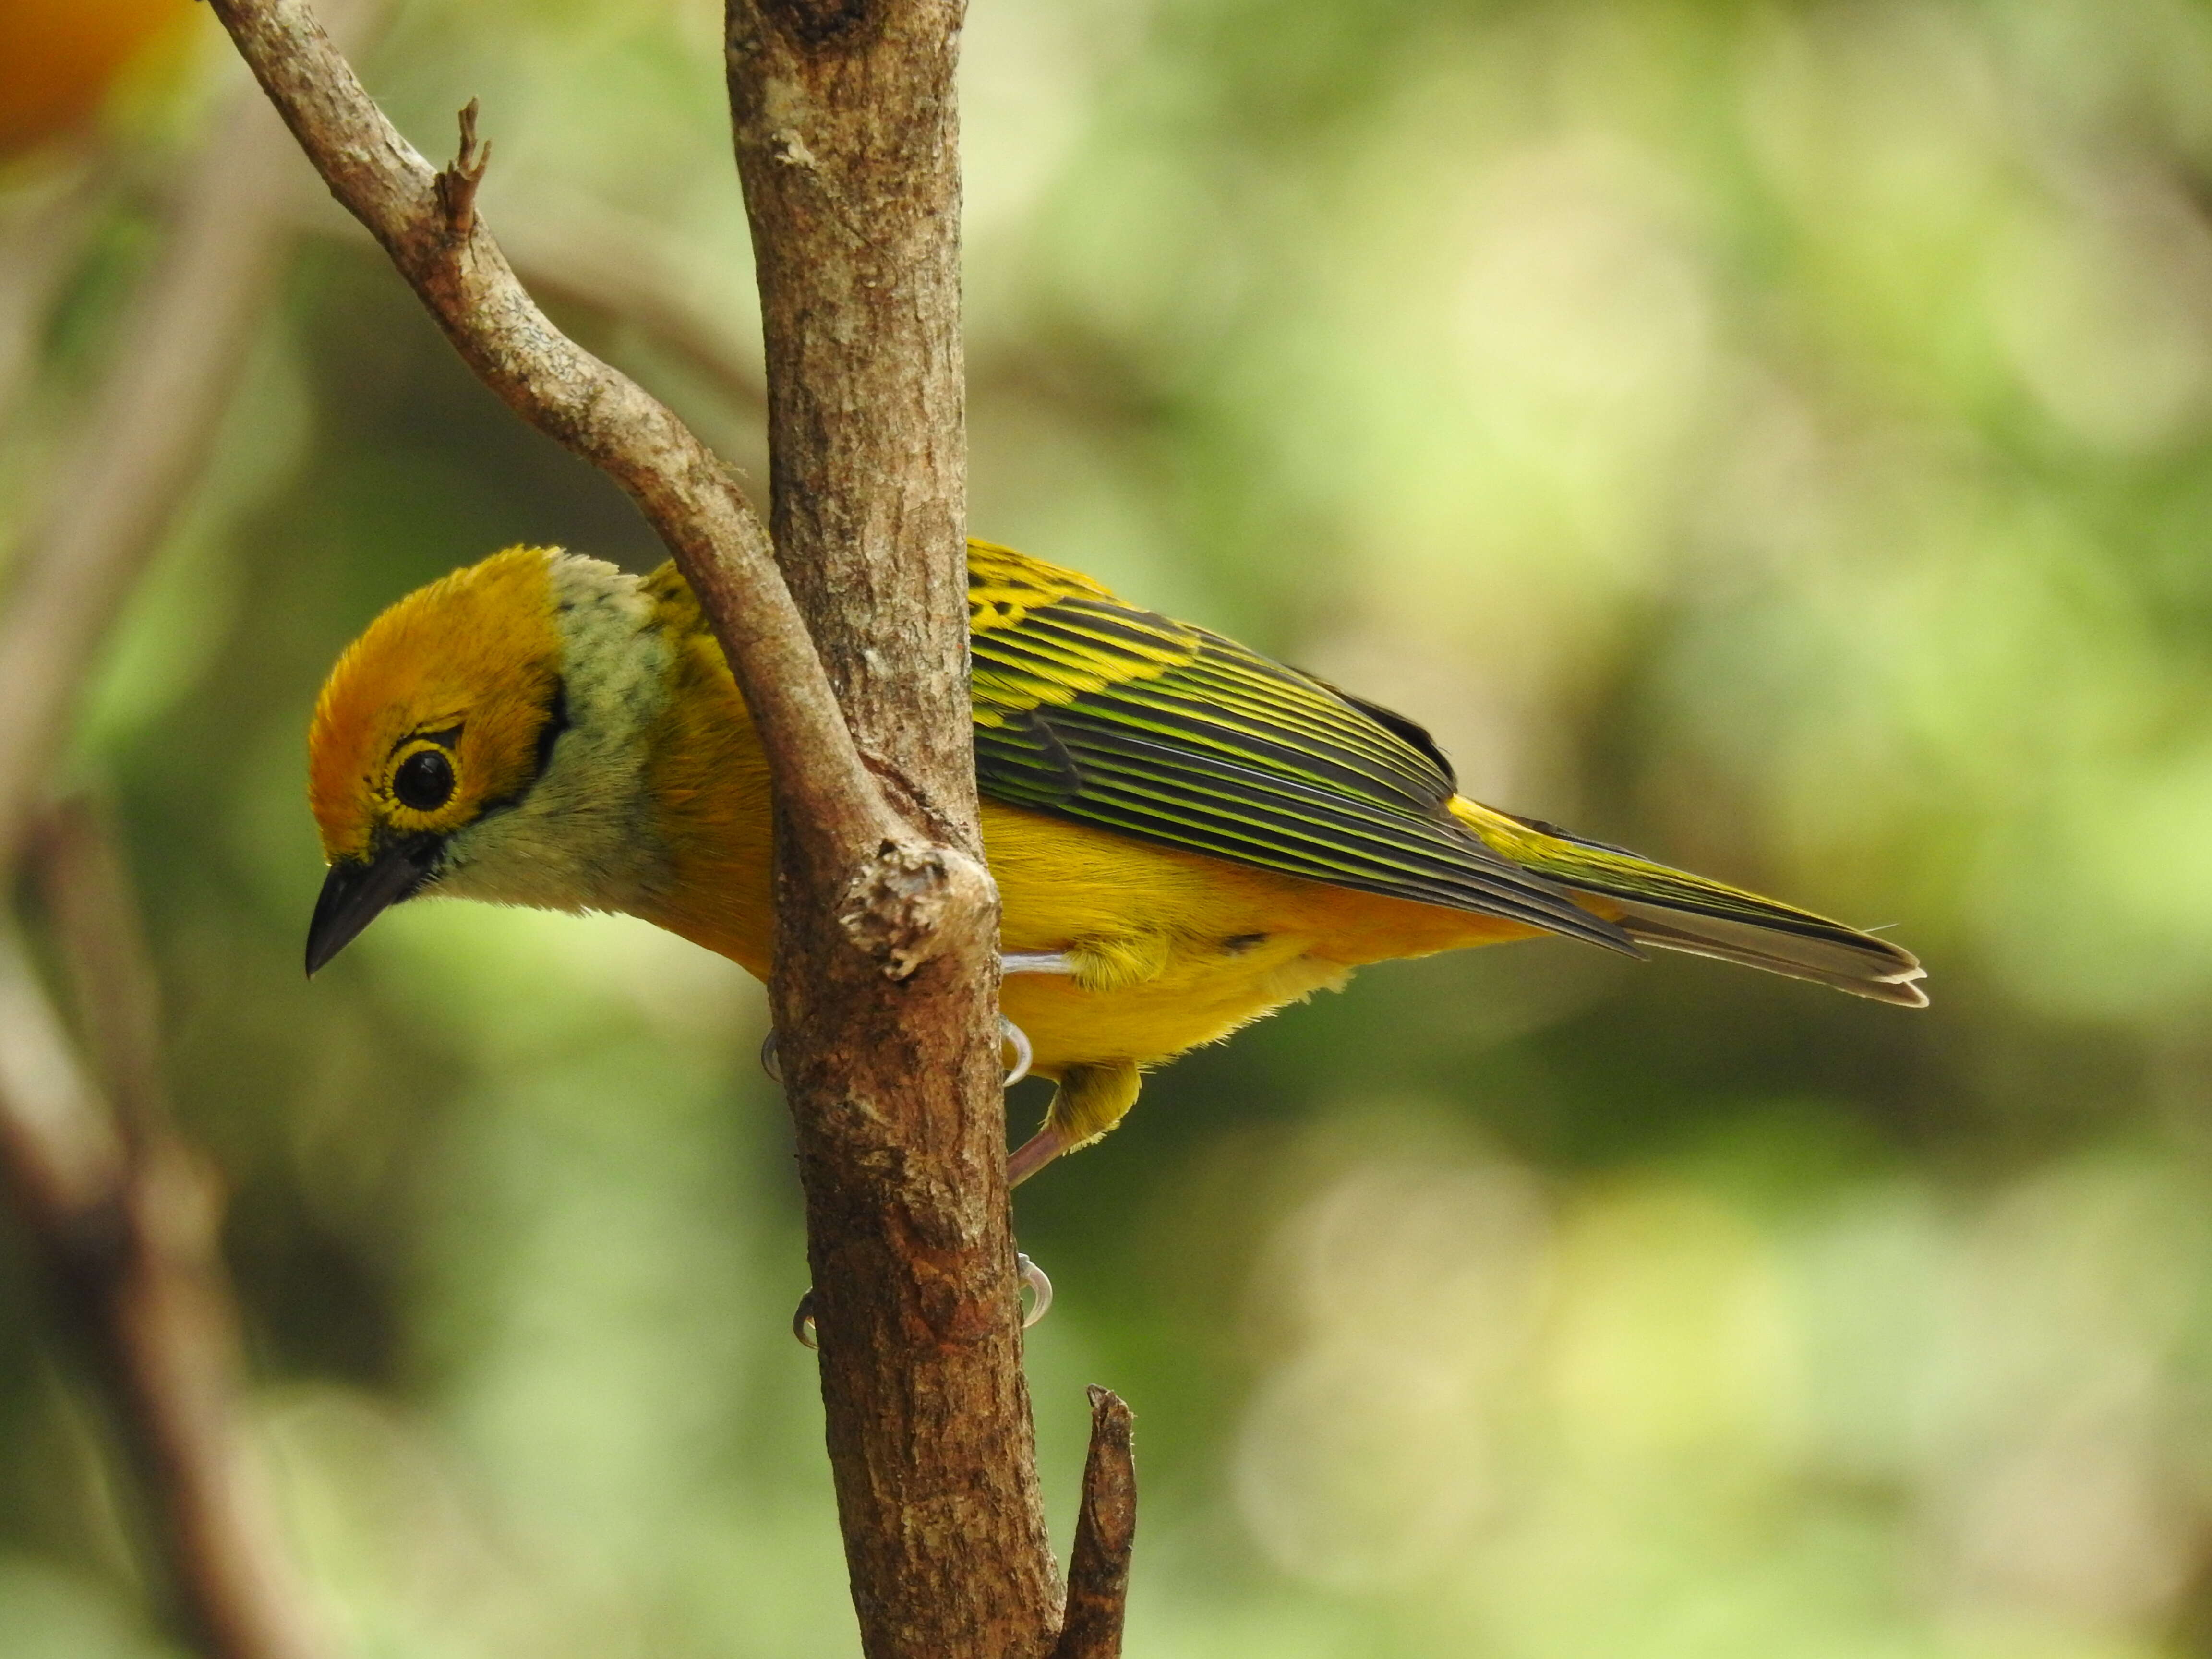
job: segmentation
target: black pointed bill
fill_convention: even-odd
[[[428,879],[437,862],[442,843],[440,836],[424,832],[393,842],[368,860],[341,860],[331,864],[313,915],[306,948],[306,971],[311,977],[356,938],[385,909],[416,892]]]

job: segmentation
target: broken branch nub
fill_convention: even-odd
[[[491,143],[487,139],[479,146],[477,131],[480,102],[473,97],[459,113],[459,146],[454,162],[435,175],[434,187],[449,229],[455,241],[465,241],[476,228],[476,195],[491,155]]]

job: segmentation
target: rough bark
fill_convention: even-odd
[[[961,7],[949,0],[732,0],[726,44],[737,155],[752,228],[766,337],[774,545],[860,746],[915,848],[887,879],[939,890],[931,865],[948,849],[980,859],[966,667],[964,445],[959,302],[959,179],[954,78]],[[827,1431],[865,1649],[872,1656],[1042,1654],[1057,1622],[1059,1592],[1035,1477],[1005,1182],[994,908],[921,971],[894,981],[870,972],[848,946],[853,924],[821,907],[838,873],[813,861],[788,804],[779,818],[779,958],[773,999],[805,1194]]]

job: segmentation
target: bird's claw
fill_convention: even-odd
[[[1030,1294],[1030,1303],[1022,1317],[1022,1328],[1026,1330],[1036,1325],[1046,1315],[1054,1301],[1054,1289],[1048,1276],[1024,1253],[1017,1253],[1017,1271],[1023,1285]],[[808,1349],[817,1348],[813,1309],[815,1294],[811,1289],[802,1297],[793,1313],[791,1328],[795,1340]]]
[[[1003,1042],[1014,1049],[1013,1061],[1005,1073],[1002,1086],[1010,1088],[1029,1075],[1035,1054],[1030,1041],[1021,1029],[1001,1015],[999,1020]],[[764,1037],[760,1051],[760,1063],[765,1074],[780,1085],[783,1080],[777,1048],[776,1034],[772,1030]]]
[[[1014,1049],[1014,1061],[1005,1073],[1002,1086],[1009,1089],[1029,1075],[1035,1055],[1030,1041],[1019,1027],[1001,1015],[999,1021],[1003,1040]]]
[[[1024,1253],[1017,1253],[1018,1272],[1023,1283],[1031,1293],[1032,1300],[1022,1320],[1024,1330],[1033,1328],[1045,1317],[1054,1301],[1054,1289],[1048,1276]]]

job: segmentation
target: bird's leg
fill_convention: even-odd
[[[1066,1149],[1066,1143],[1055,1129],[1048,1127],[1009,1156],[1007,1173],[1009,1188],[1019,1185]],[[1003,953],[1001,959],[1002,975],[1048,974],[1073,976],[1077,966],[1071,954],[1065,952],[1022,951]]]
[[[1048,1124],[1008,1157],[1007,1176],[1009,1188],[1018,1186],[1067,1149],[1067,1141],[1059,1130]]]
[[[1043,1128],[1030,1137],[1006,1161],[1006,1186],[1018,1186],[1069,1148],[1056,1129]],[[1075,957],[1064,951],[1008,951],[998,958],[999,973],[1075,973]]]
[[[1134,1062],[1121,1060],[1067,1066],[1061,1069],[1054,1097],[1044,1127],[1008,1158],[1009,1187],[1021,1183],[1059,1155],[1096,1140],[1115,1126],[1137,1098],[1142,1078]]]

